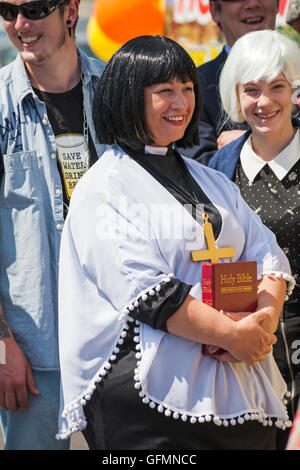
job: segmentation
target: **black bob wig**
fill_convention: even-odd
[[[115,53],[107,64],[98,84],[93,101],[93,116],[98,142],[111,145],[116,142],[136,150],[141,147],[141,142],[148,145],[153,145],[153,140],[146,127],[144,111],[144,89],[149,86],[160,83],[165,83],[176,77],[183,82],[191,81],[194,85],[195,101],[195,109],[191,120],[182,138],[176,142],[177,146],[182,148],[191,147],[199,143],[198,124],[201,108],[200,88],[197,69],[189,54],[177,43],[169,38],[158,36],[141,36],[128,41]]]

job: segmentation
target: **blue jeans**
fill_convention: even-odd
[[[60,395],[60,375],[59,371],[33,371],[37,387],[40,392],[40,396],[34,396],[29,393],[29,409],[25,411],[20,409],[16,412],[8,412],[0,409],[0,422],[5,444],[5,450],[69,450],[70,440],[56,440],[55,436],[58,430],[59,397]]]

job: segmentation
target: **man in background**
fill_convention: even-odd
[[[0,177],[1,181],[0,202],[0,297],[2,308],[0,312],[0,339],[5,346],[5,363],[0,364],[0,420],[6,449],[68,449],[69,441],[56,441],[60,380],[57,333],[58,277],[58,263],[61,234],[73,189],[83,174],[103,153],[104,147],[96,143],[91,111],[93,94],[103,67],[100,61],[88,57],[75,47],[75,28],[78,18],[79,0],[53,0],[35,1],[9,0],[0,2],[0,12],[7,35],[19,53],[15,61],[0,70],[1,99],[0,104]]]

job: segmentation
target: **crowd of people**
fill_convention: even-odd
[[[7,450],[68,450],[72,433],[82,431],[90,450],[187,450],[220,449],[285,450],[300,397],[299,218],[299,171],[300,137],[299,128],[300,46],[274,29],[278,0],[210,0],[211,14],[227,41],[218,58],[197,68],[188,53],[176,42],[164,36],[140,36],[125,43],[105,66],[76,48],[75,35],[80,0],[0,1],[0,13],[6,33],[18,52],[16,60],[0,70],[1,95],[0,110],[0,263],[0,341],[5,347],[5,360],[0,360],[0,423]],[[201,282],[202,262],[195,262],[190,252],[206,250],[208,224],[217,248],[232,248],[219,262],[257,261],[257,305],[254,312],[224,313],[203,302]],[[203,354],[203,344],[217,347],[210,356]]]

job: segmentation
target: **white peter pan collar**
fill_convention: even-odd
[[[278,156],[269,162],[262,160],[254,151],[252,147],[251,134],[242,147],[240,158],[242,167],[246,175],[250,182],[253,182],[256,176],[266,164],[271,168],[279,180],[283,179],[298,160],[300,156],[300,133],[298,128],[294,137],[288,146],[279,153]]]

